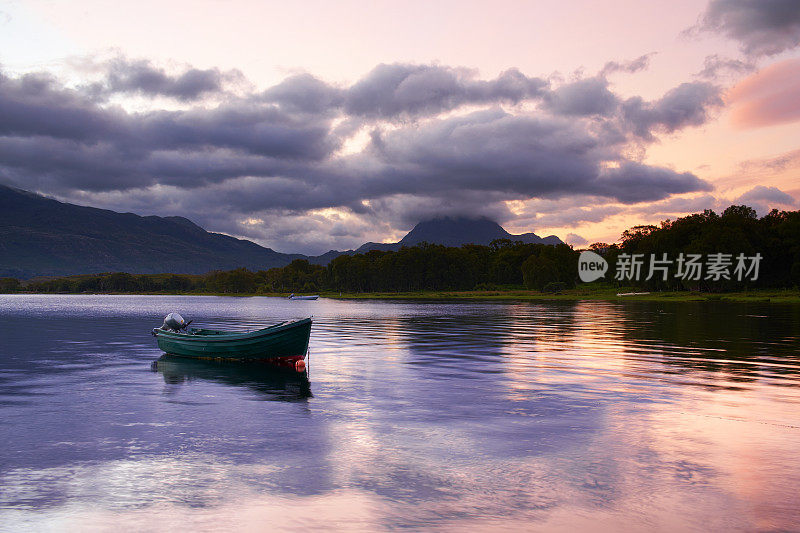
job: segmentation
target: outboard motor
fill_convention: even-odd
[[[188,326],[191,321],[187,322],[184,319],[179,313],[173,312],[168,314],[165,318],[161,329],[167,330],[178,331],[184,330]]]

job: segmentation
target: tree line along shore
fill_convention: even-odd
[[[637,226],[625,231],[619,244],[594,243],[589,247],[608,263],[609,268],[602,280],[592,283],[580,283],[578,269],[579,252],[568,245],[526,244],[499,239],[488,246],[468,245],[453,247],[425,243],[396,251],[371,251],[361,254],[338,256],[326,266],[314,265],[305,260],[295,260],[287,266],[254,272],[243,268],[227,271],[214,271],[204,275],[104,273],[24,280],[0,277],[0,293],[101,293],[283,295],[290,293],[316,293],[354,297],[375,296],[436,297],[552,297],[556,298],[607,297],[626,290],[682,297],[699,295],[749,298],[753,295],[772,294],[779,298],[797,298],[800,281],[800,211],[773,211],[759,219],[752,207],[732,206],[718,214],[710,210],[669,221],[665,220],[660,225]],[[681,275],[682,265],[673,258],[716,256],[720,254],[726,257],[730,266],[725,275],[685,277]],[[636,277],[620,272],[614,267],[632,258],[672,258],[656,275],[648,275],[646,263]],[[734,265],[736,256],[760,257],[760,268],[748,277],[735,276]]]

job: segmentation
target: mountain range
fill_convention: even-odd
[[[295,259],[306,259],[315,264],[326,264],[338,255],[361,253],[371,250],[394,250],[424,242],[454,246],[465,244],[487,244],[496,239],[507,239],[529,243],[559,244],[561,240],[554,236],[541,238],[532,233],[512,235],[495,222],[485,218],[476,219],[453,217],[433,219],[421,222],[398,243],[366,243],[356,250],[340,251],[332,250],[319,256],[280,253],[250,241],[207,231],[186,218],[174,216],[145,216],[65,203],[33,193],[0,185],[0,277],[22,278],[121,271],[141,274],[170,272],[175,273],[200,274],[216,269],[227,270],[241,267],[256,270],[285,266]]]

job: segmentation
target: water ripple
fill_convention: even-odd
[[[227,524],[250,530],[268,523],[294,530],[325,526],[353,530],[442,528],[447,529],[791,529],[800,519],[795,503],[800,470],[795,461],[800,434],[800,310],[795,306],[714,303],[562,302],[549,303],[361,301],[294,302],[273,298],[90,296],[23,296],[0,296],[0,432],[0,520],[13,529],[156,529]],[[314,315],[307,373],[163,358],[148,333],[169,311],[178,311],[199,325],[245,331],[292,318]],[[263,515],[264,509],[283,511],[287,522]]]

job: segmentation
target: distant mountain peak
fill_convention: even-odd
[[[543,239],[534,233],[527,233],[519,235],[512,234],[505,230],[501,225],[485,216],[476,217],[458,216],[442,216],[420,221],[398,244],[402,246],[413,246],[422,242],[426,242],[448,246],[460,246],[466,244],[474,244],[487,245],[495,240],[506,239],[528,243],[536,243],[557,244],[561,242],[557,237],[551,236]]]
[[[487,218],[447,217],[437,217],[419,223],[398,243],[403,246],[413,246],[422,242],[426,242],[451,246],[460,246],[464,244],[484,244],[496,239],[506,238],[510,235],[497,223]]]

